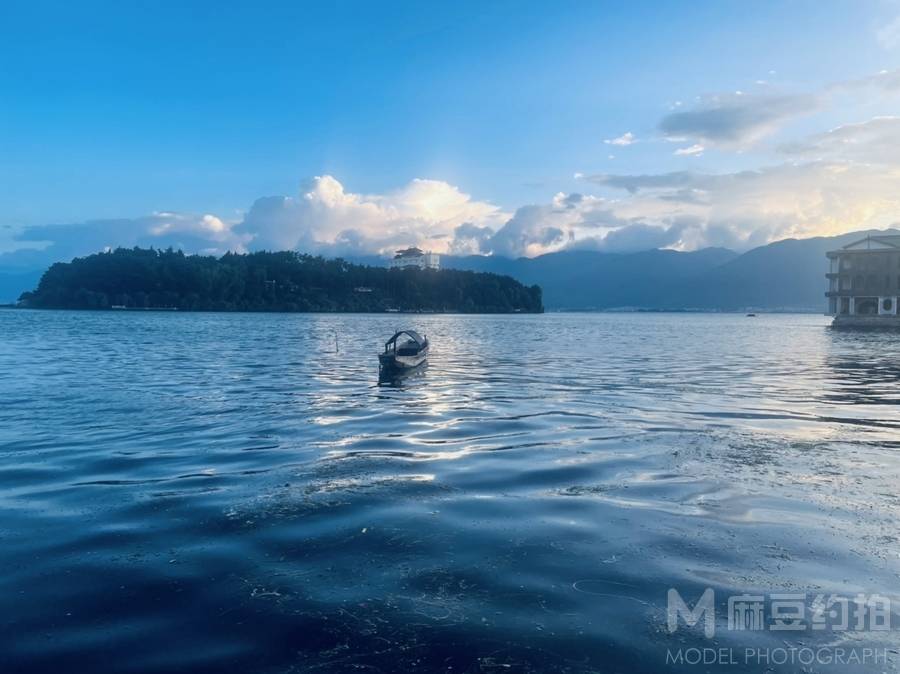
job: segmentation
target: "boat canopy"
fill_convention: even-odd
[[[386,351],[390,349],[391,345],[395,345],[400,337],[404,335],[408,336],[420,349],[427,343],[425,339],[416,332],[412,330],[403,330],[395,333],[385,344],[385,349]]]

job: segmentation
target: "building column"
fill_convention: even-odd
[[[855,297],[851,296],[849,299],[849,315],[855,315]]]

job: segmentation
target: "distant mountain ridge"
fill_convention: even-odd
[[[516,259],[472,256],[457,258],[450,257],[442,258],[442,267],[477,271],[489,271],[511,276],[523,283],[540,285],[543,289],[545,305],[549,308],[587,310],[618,308],[643,308],[682,307],[681,296],[672,293],[672,284],[683,284],[737,257],[733,251],[719,248],[709,248],[692,252],[680,252],[669,250],[651,250],[628,254],[587,251],[564,251],[533,258]]]
[[[608,310],[612,309],[732,311],[750,309],[769,311],[824,311],[826,252],[867,236],[886,233],[880,230],[865,230],[832,237],[783,240],[755,248],[742,254],[722,248],[708,248],[690,252],[655,250],[632,253],[611,253],[596,251],[563,251],[534,258],[513,259],[493,256],[443,257],[443,267],[493,272],[508,275],[526,284],[536,284],[542,286],[545,307],[551,310]]]

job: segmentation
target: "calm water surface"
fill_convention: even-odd
[[[0,672],[347,672],[651,672],[680,670],[665,663],[667,649],[689,646],[847,645],[893,648],[886,664],[835,667],[768,666],[769,671],[895,671],[900,630],[900,336],[835,332],[818,316],[649,315],[419,316],[82,313],[2,311],[0,326]],[[709,586],[721,605],[730,593],[881,593],[895,598],[892,632],[727,632],[722,625],[710,642],[696,630],[665,632],[666,591],[674,587],[692,602]],[[378,386],[376,353],[395,327],[415,327],[432,339],[429,369],[397,385]],[[683,666],[683,671],[767,670],[742,664],[718,667]]]

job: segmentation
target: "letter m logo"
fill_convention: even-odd
[[[688,627],[695,627],[700,620],[704,618],[704,635],[708,638],[713,638],[715,633],[715,603],[714,592],[713,588],[707,588],[696,603],[693,609],[689,608],[682,598],[678,591],[673,588],[668,590],[667,622],[668,633],[677,632],[679,615]]]

